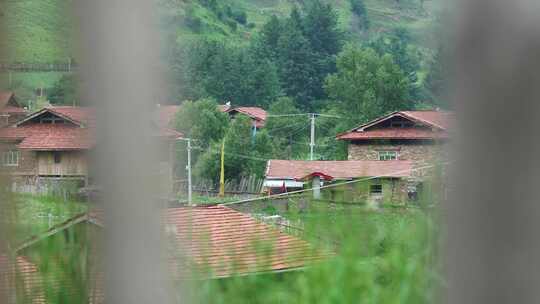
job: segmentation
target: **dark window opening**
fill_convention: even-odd
[[[383,192],[382,185],[378,184],[374,185],[371,185],[370,188],[370,195],[375,196],[381,196]]]
[[[59,152],[54,152],[53,157],[54,155],[54,163],[57,164],[61,163],[61,153]]]

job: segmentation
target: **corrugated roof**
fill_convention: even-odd
[[[410,161],[402,161],[398,160],[390,161],[309,161],[287,160],[269,160],[267,166],[266,179],[292,179],[299,180],[313,173],[321,173],[332,177],[335,179],[350,179],[364,177],[408,177],[412,174],[413,163]]]

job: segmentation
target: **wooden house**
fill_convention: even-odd
[[[77,187],[87,185],[92,179],[88,155],[96,146],[95,131],[96,120],[95,110],[91,108],[62,106],[45,108],[32,114],[10,126],[0,129],[0,138],[1,164],[5,172],[9,173],[12,178],[14,188],[19,191],[30,192],[38,191],[42,187],[69,181]],[[159,128],[158,136],[171,141],[182,135],[174,130]],[[167,166],[172,167],[169,153],[165,152],[168,161]]]
[[[5,126],[10,125],[23,118],[27,115],[27,111],[17,102],[14,92],[0,92],[0,128]]]

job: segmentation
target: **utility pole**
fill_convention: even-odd
[[[187,158],[187,162],[188,182],[188,203],[190,206],[193,205],[192,196],[192,180],[191,161],[191,149],[192,151],[191,143],[191,139],[188,138],[187,141],[187,150],[188,154]]]
[[[310,160],[314,161],[314,155],[315,137],[315,117],[316,117],[314,113],[312,113],[310,114],[311,126],[311,131],[310,150]]]
[[[192,196],[192,180],[191,151],[192,151],[191,140],[190,138],[179,138],[179,140],[183,140],[187,142],[187,163],[186,168],[188,175],[188,205],[192,206],[193,205]]]

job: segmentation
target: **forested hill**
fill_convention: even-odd
[[[183,38],[204,36],[211,38],[231,38],[241,40],[249,39],[272,15],[283,16],[288,15],[294,6],[301,7],[310,2],[309,0],[232,0],[228,1],[204,0],[162,0],[163,15],[169,28],[172,23],[176,25],[176,33]],[[434,25],[441,9],[440,0],[327,0],[339,12],[339,22],[341,27],[349,32],[353,39],[362,39],[366,37],[366,24],[368,32],[373,33],[385,32],[399,26],[407,28],[411,33],[414,39],[423,45],[432,46],[433,38],[436,29]]]
[[[160,0],[159,6],[163,19],[163,29],[178,36],[178,38],[191,38],[202,37],[247,40],[273,15],[286,16],[294,6],[302,6],[311,0],[230,0],[226,1],[210,0]],[[8,37],[0,43],[8,45],[12,51],[8,60],[15,62],[29,62],[38,63],[63,62],[73,55],[73,27],[70,23],[71,0],[6,0],[0,7],[0,17],[10,24]],[[363,14],[357,3],[364,2],[366,15],[369,20],[369,32],[383,32],[400,25],[409,29],[414,39],[429,46],[435,29],[434,22],[438,15],[440,0],[328,0],[339,13],[340,26],[350,32],[354,39],[362,39],[365,35],[364,20],[358,16]]]
[[[440,0],[189,0],[157,0],[161,18],[160,24],[165,42],[163,52],[171,71],[173,94],[168,102],[177,103],[187,99],[213,98],[221,102],[226,99],[236,104],[266,106],[278,96],[292,97],[302,109],[318,109],[333,97],[324,86],[327,76],[336,71],[335,59],[344,46],[351,43],[374,49],[379,57],[389,52],[412,86],[420,88],[410,90],[413,95],[406,98],[418,100],[433,100],[432,90],[424,90],[426,80],[439,87],[437,77],[430,77],[430,71],[437,71],[438,51],[441,43],[439,34]],[[12,50],[6,61],[28,63],[77,62],[74,45],[72,21],[69,17],[72,0],[5,0],[0,8],[0,17],[10,25],[7,38],[0,42]],[[13,73],[9,75],[10,87],[25,101],[32,98],[31,93],[37,88],[45,88],[49,99],[56,103],[73,103],[62,95],[72,95],[73,81],[68,73]],[[262,32],[280,30],[280,45],[265,44],[260,38]],[[329,4],[332,11],[311,10],[315,3]],[[336,43],[328,49],[312,49],[314,43],[330,43]],[[263,54],[259,52],[263,47],[281,49],[273,54]],[[309,45],[305,53],[286,53],[297,47]],[[292,31],[288,20],[296,19],[298,25]],[[326,20],[327,24],[317,23],[315,19]],[[333,37],[315,37],[325,33]],[[216,77],[224,73],[230,78]],[[322,32],[308,34],[309,30]],[[292,16],[296,9],[298,18]]]

